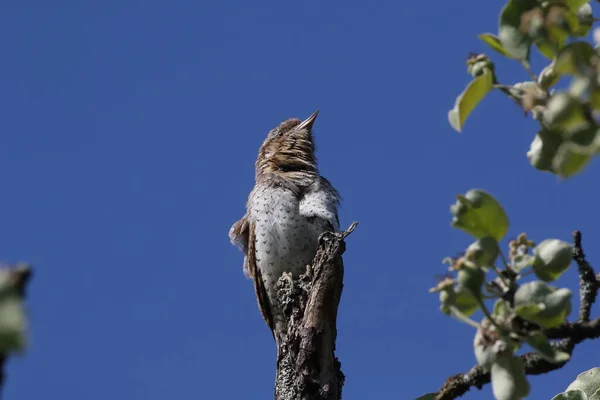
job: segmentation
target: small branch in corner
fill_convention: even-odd
[[[565,324],[556,328],[547,329],[543,331],[549,339],[562,339],[552,345],[557,348],[571,355],[576,345],[588,339],[594,339],[600,337],[600,318],[589,321],[591,308],[595,301],[600,287],[600,281],[586,259],[581,243],[581,232],[576,230],[573,234],[573,259],[578,264],[579,282],[580,308],[578,314],[577,322]],[[480,366],[476,366],[466,373],[460,373],[448,378],[436,395],[435,400],[451,400],[462,396],[473,387],[480,389],[486,384],[490,382],[490,372]],[[544,360],[537,353],[528,353],[520,357],[524,360],[526,375],[533,375],[544,374],[562,368],[566,363],[554,364]]]

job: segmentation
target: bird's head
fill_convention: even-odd
[[[299,181],[317,174],[317,164],[312,133],[313,124],[319,112],[317,111],[303,121],[297,118],[287,119],[269,132],[260,149],[256,163],[256,177],[266,174],[273,173],[288,179]]]

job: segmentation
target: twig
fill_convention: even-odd
[[[529,75],[531,79],[533,82],[537,82],[538,78],[537,77],[533,72],[530,67],[529,62],[528,62],[524,60],[520,60],[520,62],[523,67]]]
[[[589,322],[584,322],[568,323],[556,328],[545,329],[544,332],[549,339],[561,339],[568,338],[572,340],[574,344],[578,344],[587,339],[594,339],[600,337],[600,317]]]
[[[580,282],[580,306],[578,322],[589,322],[591,308],[596,299],[598,288],[598,282],[593,269],[586,260],[584,252],[581,243],[581,232],[576,230],[573,234],[574,247],[573,248],[573,258],[576,262],[578,266]]]

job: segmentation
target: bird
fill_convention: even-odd
[[[318,249],[318,237],[326,231],[339,232],[338,210],[341,200],[340,194],[327,179],[320,175],[315,154],[315,145],[312,129],[319,112],[318,110],[304,120],[293,118],[287,119],[269,131],[259,150],[255,165],[255,184],[248,197],[245,215],[231,226],[229,233],[230,241],[244,253],[243,270],[246,276],[252,279],[259,309],[266,324],[271,331],[277,344],[287,331],[287,322],[277,298],[276,284],[279,278],[285,274],[293,279],[306,272]]]

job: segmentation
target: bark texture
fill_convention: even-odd
[[[341,370],[341,364],[335,355],[335,345],[337,333],[336,324],[338,307],[342,293],[344,268],[342,258],[345,247],[344,240],[355,228],[358,223],[354,222],[345,232],[336,233],[326,232],[319,239],[319,248],[311,266],[307,266],[307,272],[294,280],[288,275],[282,276],[277,283],[278,297],[288,321],[287,334],[283,336],[278,344],[277,369],[275,388],[275,400],[341,400],[344,376]]]

